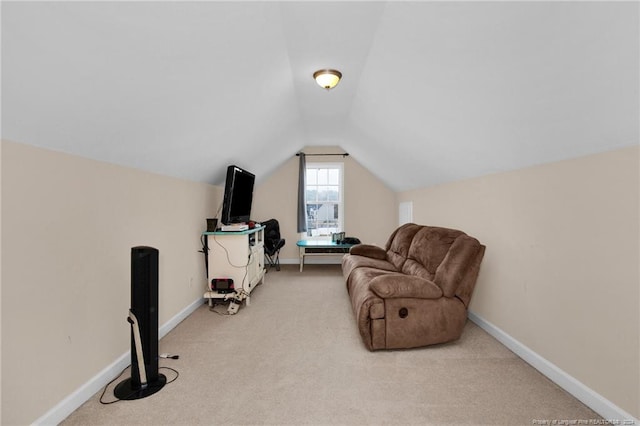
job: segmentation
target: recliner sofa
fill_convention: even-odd
[[[342,261],[342,268],[360,334],[368,350],[412,348],[457,340],[462,333],[467,317],[467,310],[486,248],[478,240],[459,230],[411,224],[403,225],[394,231],[387,241],[385,248],[366,244],[354,245]]]

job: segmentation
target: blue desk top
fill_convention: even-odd
[[[353,244],[338,244],[338,243],[326,240],[300,240],[295,244],[299,247],[310,248],[349,248],[353,246]]]

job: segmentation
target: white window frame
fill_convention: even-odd
[[[312,162],[306,164],[306,169],[339,169],[339,199],[336,204],[338,205],[338,228],[337,232],[342,232],[344,229],[344,163],[340,162],[331,163],[325,162]],[[310,236],[305,232],[300,234],[300,239],[309,240],[331,240],[331,235],[322,235]],[[307,201],[305,198],[305,210],[306,208]],[[305,188],[305,194],[307,189]]]

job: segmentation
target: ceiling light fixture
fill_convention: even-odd
[[[332,69],[322,69],[314,72],[313,76],[317,83],[323,88],[329,90],[335,87],[339,82],[342,76],[342,73],[336,70]]]

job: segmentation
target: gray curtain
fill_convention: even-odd
[[[305,201],[306,179],[306,159],[304,153],[299,153],[299,169],[298,192],[298,200],[297,223],[297,232],[301,233],[307,231],[307,226],[306,205]]]

